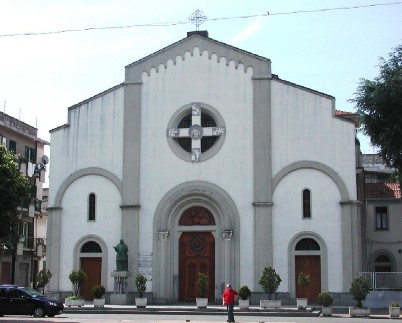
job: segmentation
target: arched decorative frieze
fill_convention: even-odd
[[[347,187],[345,183],[338,173],[331,168],[323,164],[318,162],[305,160],[306,161],[299,161],[291,164],[285,167],[278,172],[274,177],[272,181],[273,192],[276,187],[283,178],[288,174],[294,171],[301,169],[314,169],[322,172],[329,176],[334,182],[337,186],[341,196],[342,201],[350,201],[350,195],[348,191]]]
[[[215,54],[219,63],[224,57],[227,67],[232,61],[237,69],[241,64],[243,69],[246,73],[249,67],[252,67],[254,75],[264,75],[271,76],[270,60],[263,57],[251,54],[249,52],[243,51],[226,44],[214,40],[210,38],[204,37],[197,35],[193,35],[171,45],[157,52],[138,61],[126,66],[126,82],[137,82],[141,81],[141,76],[143,72],[149,74],[153,67],[157,71],[160,64],[167,66],[170,59],[176,64],[177,59],[185,60],[188,48],[192,48],[189,57],[193,57],[193,55],[204,55],[205,51],[208,55],[209,60]]]
[[[122,186],[123,188],[122,182],[116,175],[109,171],[105,169],[96,167],[88,167],[90,168],[85,168],[78,171],[72,174],[67,178],[64,181],[60,186],[58,190],[52,207],[61,207],[61,202],[64,194],[69,186],[76,180],[85,176],[96,175],[104,177],[111,181],[116,187],[119,191],[121,197],[122,195]]]

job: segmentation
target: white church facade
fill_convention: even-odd
[[[49,270],[54,274],[48,289],[62,296],[71,294],[71,283],[67,277],[73,269],[83,268],[90,277],[83,287],[83,294],[88,300],[93,283],[102,283],[110,294],[114,289],[115,252],[113,247],[123,238],[128,247],[128,269],[132,274],[127,289],[130,294],[135,292],[134,277],[140,272],[148,278],[147,294],[153,303],[162,304],[193,300],[196,296],[195,275],[201,271],[209,274],[208,296],[211,302],[220,300],[225,283],[230,282],[236,289],[245,284],[252,290],[254,299],[265,297],[258,282],[265,267],[271,265],[282,278],[277,296],[290,303],[301,293],[295,279],[301,271],[310,273],[312,280],[307,296],[313,301],[320,291],[330,291],[341,298],[348,294],[351,281],[360,272],[360,207],[357,200],[355,142],[355,122],[337,115],[334,97],[283,80],[272,73],[270,60],[209,38],[205,32],[193,32],[187,37],[127,66],[123,83],[68,108],[68,123],[51,130],[51,158],[47,254]]]

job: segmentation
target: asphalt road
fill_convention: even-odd
[[[164,315],[142,314],[83,314],[65,313],[52,318],[34,318],[27,316],[7,316],[0,318],[0,322],[29,322],[52,323],[60,322],[77,323],[109,323],[128,322],[151,323],[159,322],[164,323],[226,323],[226,315],[193,315],[189,314],[181,315]],[[400,322],[400,319],[392,319],[384,317],[372,316],[369,318],[351,318],[347,315],[335,315],[331,317],[278,317],[256,316],[242,316],[235,317],[237,323],[264,323],[268,322],[273,323],[279,322],[294,323],[339,323],[344,322],[357,323],[373,321],[373,323],[392,322]]]

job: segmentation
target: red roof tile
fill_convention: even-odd
[[[399,183],[391,182],[386,182],[384,183],[365,183],[365,197],[368,198],[382,198],[386,199],[401,198],[401,191],[399,185]]]

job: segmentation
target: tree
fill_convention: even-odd
[[[270,267],[265,267],[262,275],[260,279],[259,283],[262,287],[264,291],[264,292],[268,294],[269,300],[271,300],[272,296],[277,290],[279,286],[282,281],[279,274],[277,273],[276,272],[274,268]]]
[[[402,181],[402,78],[402,44],[394,49],[389,55],[388,61],[381,57],[379,67],[380,73],[373,81],[361,78],[354,99],[350,100],[355,104],[363,126],[363,133],[369,136],[371,141],[372,145],[379,148],[379,154],[383,159],[386,165],[396,170],[400,185]]]
[[[0,229],[0,247],[2,250],[5,246],[10,249],[15,249],[18,241],[17,223],[19,221],[17,217],[18,210],[17,209],[23,199],[30,197],[30,185],[28,179],[19,171],[19,166],[15,160],[15,155],[9,153],[6,147],[0,144],[0,220],[1,224]]]

